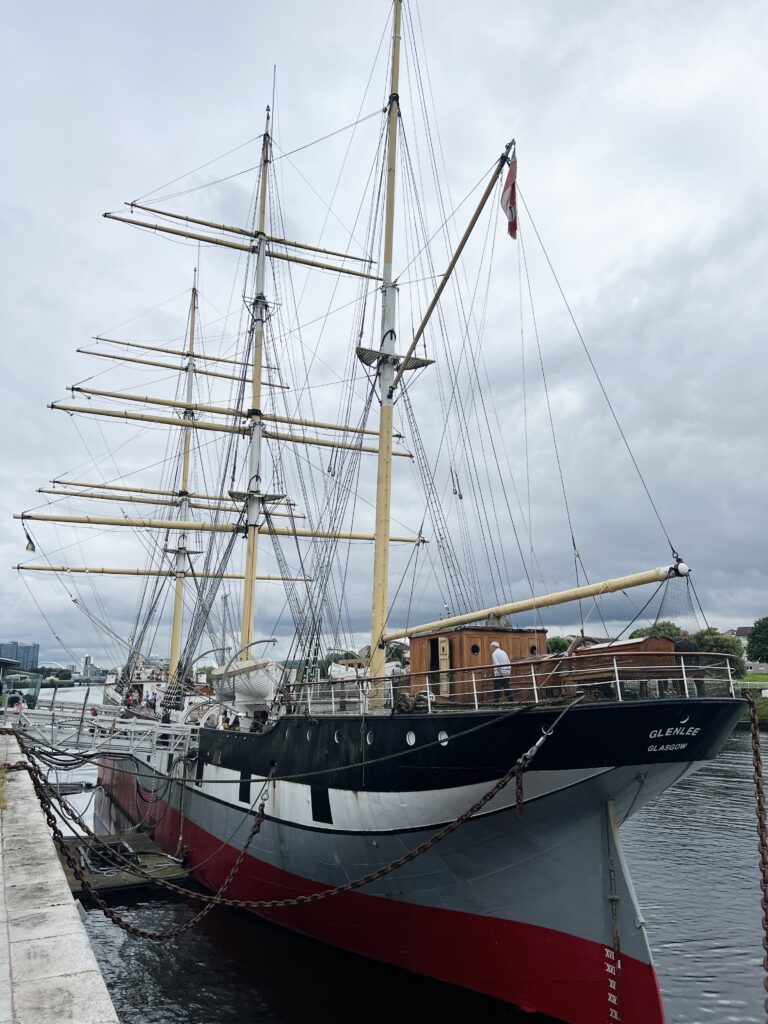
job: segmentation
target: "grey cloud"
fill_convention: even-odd
[[[522,3],[513,10],[497,0],[468,22],[458,10],[431,1],[420,8],[453,200],[464,195],[512,135],[518,136],[521,186],[672,538],[696,569],[695,582],[709,618],[725,627],[753,621],[768,604],[768,563],[764,543],[765,475],[765,253],[766,74],[759,43],[766,31],[765,5],[633,3],[620,6]],[[109,8],[79,3],[65,10],[34,2],[8,16],[2,61],[10,103],[2,115],[13,158],[4,164],[0,218],[4,234],[3,368],[6,385],[3,461],[5,498],[0,550],[7,566],[23,559],[24,534],[9,515],[38,502],[35,487],[88,459],[72,421],[43,407],[69,384],[106,368],[74,353],[89,337],[187,289],[198,251],[102,221],[99,214],[260,133],[277,62],[277,130],[286,150],[352,121],[385,23],[385,7],[362,19],[356,4],[337,5],[336,21],[358,27],[341,34],[305,2],[259,11],[263,52],[254,50],[255,13],[250,4],[234,3],[224,18],[205,4],[163,7],[140,1],[128,23]],[[592,579],[663,562],[666,547],[523,217],[548,383],[577,542]],[[526,314],[529,438],[534,544],[548,587],[570,586],[569,542],[528,313]],[[526,506],[515,250],[495,241],[501,262],[488,312],[484,356],[503,416],[503,448]],[[0,573],[4,637],[40,641],[53,658],[67,661],[14,574]],[[226,254],[205,252],[201,263],[209,341],[228,346],[219,316],[240,302],[228,284],[232,265]],[[244,177],[167,203],[205,217],[243,224],[251,197]],[[97,653],[98,638],[67,600],[35,579],[30,584],[57,632],[82,653]],[[296,205],[286,209],[286,233],[314,240],[326,212],[286,161],[277,173]],[[180,337],[185,319],[184,298],[119,329],[155,338]],[[353,630],[367,631],[370,552],[359,550],[347,584]],[[413,389],[427,446],[435,450],[441,414],[429,372]],[[161,435],[146,430],[120,452],[121,468],[135,469],[163,458]],[[104,604],[122,632],[131,630],[133,601],[128,581],[103,582]],[[291,159],[323,196],[330,196],[338,171],[338,155],[320,170],[311,149]],[[419,525],[412,472],[400,472],[395,487],[395,515],[411,529]],[[130,561],[130,539],[110,536],[83,543],[88,556]],[[190,179],[195,184],[255,163],[256,144]],[[415,589],[425,619],[443,610],[437,589],[425,574]],[[348,227],[354,218],[351,167],[342,180],[341,218]],[[332,318],[321,340],[328,350],[342,350],[349,337]],[[258,628],[270,629],[282,600],[268,588]],[[633,614],[631,601],[616,596],[603,611],[613,623]],[[515,597],[527,586],[513,546],[508,565]],[[77,422],[93,453],[105,450],[99,429]],[[325,310],[311,291],[298,318],[305,323]],[[342,226],[330,221],[323,239],[331,246],[347,243]],[[574,626],[573,613],[564,609],[547,615],[553,626]],[[381,66],[364,113],[380,102]],[[305,350],[315,348],[319,327],[301,333]],[[317,393],[315,409],[333,412],[330,396]],[[406,87],[402,89],[410,141],[414,131]],[[111,388],[122,375],[110,370],[98,379]],[[408,556],[393,556],[394,581]],[[408,612],[401,594],[392,618]],[[463,210],[452,230],[461,231],[469,211]],[[162,376],[148,371],[133,383]],[[446,511],[455,527],[455,502]]]

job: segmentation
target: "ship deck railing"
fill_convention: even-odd
[[[602,651],[594,654],[587,649],[579,653],[512,662],[509,676],[497,675],[494,664],[479,665],[470,669],[437,669],[421,673],[404,673],[377,679],[343,679],[294,684],[290,692],[290,709],[295,712],[336,715],[369,713],[454,712],[482,711],[509,704],[565,704],[581,693],[582,703],[652,701],[736,697],[738,682],[732,655],[703,652],[687,653]]]
[[[686,654],[602,652],[512,661],[509,677],[497,676],[493,665],[481,665],[468,669],[436,669],[425,673],[396,675],[378,679],[331,680],[294,684],[283,691],[282,709],[292,714],[335,715],[486,712],[515,705],[530,706],[564,706],[580,695],[582,706],[602,702],[625,703],[653,701],[736,698],[738,684],[731,656],[704,652]],[[181,758],[198,746],[198,725],[161,722],[157,718],[131,715],[113,705],[73,704],[63,701],[48,707],[26,708],[20,703],[0,709],[0,726],[20,731],[31,743],[37,741],[59,749],[78,749],[113,754],[168,755]]]
[[[165,723],[155,718],[139,716],[122,717],[120,709],[113,705],[75,704],[62,702],[47,708],[24,709],[21,704],[0,709],[0,727],[20,731],[28,742],[40,742],[55,748],[67,750],[75,749],[96,752],[150,755],[156,752],[169,754],[173,757],[182,757],[198,746],[198,725]]]

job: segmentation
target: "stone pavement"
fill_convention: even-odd
[[[0,1024],[120,1024],[64,874],[29,776],[24,771],[5,774],[5,807],[0,809]],[[0,732],[0,766],[20,759],[19,747],[13,735]]]

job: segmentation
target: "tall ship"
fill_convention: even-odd
[[[305,147],[342,144],[338,174],[308,179],[279,145],[268,106],[247,214],[235,224],[144,199],[105,217],[196,248],[185,326],[168,337],[98,336],[86,350],[98,368],[52,408],[97,424],[103,443],[85,471],[69,472],[42,489],[47,506],[20,514],[36,556],[18,568],[54,576],[116,654],[104,697],[124,714],[163,715],[169,729],[151,753],[100,759],[101,785],[208,889],[245,902],[254,913],[316,939],[573,1024],[661,1024],[664,1012],[643,918],[621,848],[619,828],[627,818],[719,752],[743,710],[727,656],[684,653],[665,637],[612,638],[597,623],[611,594],[689,594],[690,571],[673,547],[656,567],[617,566],[615,578],[590,582],[576,545],[522,242],[539,238],[520,201],[515,142],[504,142],[479,162],[473,188],[460,202],[449,198],[409,7],[393,0],[378,64],[381,96],[368,85],[355,121]],[[568,525],[572,586],[548,589],[534,547],[530,487],[515,485],[516,469],[531,478],[526,373],[541,363],[545,416]],[[502,284],[521,343],[522,396],[503,387],[514,367],[489,365],[484,346],[499,324],[487,316],[490,290]],[[78,552],[93,535],[105,564],[60,563],[45,538],[51,524],[74,529]],[[229,260],[237,301],[221,309],[203,298],[207,269]],[[546,625],[563,607],[581,626],[564,650],[548,654]],[[300,238],[303,219],[287,212],[297,193],[323,210],[313,238]],[[356,185],[343,173],[354,142],[368,152]],[[170,743],[171,730],[188,726],[189,743],[180,754]],[[401,46],[408,60],[411,101],[402,93]],[[124,594],[132,577],[139,593],[129,615]],[[176,185],[172,195],[210,194]],[[423,199],[420,184],[432,177],[435,189]]]

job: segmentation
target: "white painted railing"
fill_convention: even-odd
[[[183,756],[197,743],[198,726],[180,725],[142,717],[120,717],[119,709],[107,706],[70,706],[22,710],[19,705],[0,709],[0,727],[16,729],[32,742],[36,740],[57,748],[126,753],[146,755],[157,750]]]
[[[509,677],[496,676],[493,664],[470,670],[437,670],[421,674],[387,677],[378,688],[369,680],[330,680],[308,685],[295,686],[288,701],[289,711],[307,710],[313,715],[333,714],[392,713],[392,709],[427,713],[481,711],[505,703],[539,704],[571,700],[577,692],[585,693],[584,703],[736,697],[738,681],[734,678],[729,656],[704,652],[692,654],[648,653],[627,655],[610,650],[591,654],[587,648],[584,653],[512,663]],[[369,695],[375,688],[386,694],[385,708],[370,707]]]
[[[613,651],[594,653],[512,662],[510,677],[496,676],[492,665],[471,670],[436,670],[427,674],[387,677],[377,689],[385,695],[384,707],[374,707],[371,698],[374,687],[369,680],[331,681],[295,685],[284,697],[281,712],[322,716],[406,713],[449,713],[486,712],[512,704],[521,705],[558,704],[570,702],[576,694],[583,694],[582,708],[592,703],[615,702],[627,703],[679,699],[712,699],[737,696],[738,690],[728,656],[703,653],[679,655],[622,655]],[[159,750],[182,756],[197,745],[199,726],[162,722],[153,717],[130,715],[113,705],[74,705],[64,701],[45,707],[45,697],[38,709],[0,708],[0,727],[16,728],[29,738],[58,748],[149,755]],[[205,706],[214,710],[209,697]]]

